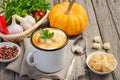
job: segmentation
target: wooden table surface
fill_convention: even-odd
[[[86,10],[89,18],[89,23],[87,27],[87,28],[83,34],[86,39],[87,43],[87,49],[90,49],[92,45],[94,36],[100,36],[102,39],[102,43],[107,42],[109,42],[111,45],[111,47],[109,51],[111,53],[114,55],[117,61],[117,66],[115,70],[109,74],[107,75],[101,75],[101,76],[96,74],[91,71],[90,71],[88,67],[86,67],[85,60],[87,56],[87,54],[80,57],[81,61],[77,60],[76,59],[75,67],[73,71],[71,76],[71,80],[120,80],[120,0],[77,0],[77,3],[82,4]],[[19,74],[16,73],[11,71],[9,71],[3,75],[5,76],[0,76],[1,77],[0,80],[18,80]],[[51,7],[55,5],[56,4],[60,3],[68,0],[49,0],[51,3]],[[1,75],[3,71],[6,67],[9,64],[1,63],[0,64],[0,75]],[[76,76],[79,75],[79,72],[75,72],[78,71],[81,70],[85,75],[80,76]],[[27,77],[23,77],[19,80],[29,80],[29,78]],[[77,66],[77,62],[78,63],[81,62],[81,66]]]

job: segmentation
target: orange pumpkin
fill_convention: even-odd
[[[68,36],[74,36],[79,34],[83,32],[85,29],[88,23],[88,18],[87,14],[85,10],[82,6],[82,5],[75,3],[71,6],[69,3],[70,2],[63,2],[63,3],[55,5],[51,10],[49,14],[49,18],[50,24],[51,27],[55,27],[59,28],[63,30],[67,33]]]

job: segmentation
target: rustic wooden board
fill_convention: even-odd
[[[90,50],[92,45],[93,39],[94,36],[98,35],[99,37],[99,31],[96,20],[94,12],[93,7],[90,0],[78,0],[78,1],[86,10],[89,18],[89,22],[86,30],[83,34],[86,40],[87,44],[86,48],[87,46],[87,50]],[[91,75],[91,71],[87,68],[85,61],[85,56],[83,56],[81,57],[83,62],[85,63],[81,64],[83,67],[83,65],[85,66],[80,69],[83,70],[81,69],[85,70],[84,73],[86,75],[82,76],[78,76],[80,77],[77,79],[82,80],[89,80],[91,78],[90,73]],[[93,72],[92,74],[94,74]]]
[[[108,2],[110,1],[100,0],[95,0],[91,3],[93,3],[95,12],[96,14],[97,21],[100,31],[100,33],[102,37],[103,42],[110,42],[111,46],[111,48],[109,52],[113,53],[115,57],[116,58],[118,63],[117,68],[115,71],[115,73],[119,73],[117,72],[120,71],[118,67],[120,67],[119,58],[120,57],[119,55],[120,49],[119,51],[120,46],[118,34],[116,29],[118,28],[115,28],[116,26],[113,20],[113,18],[114,16],[114,19],[116,19],[115,15],[112,17],[112,16],[114,13],[114,11],[112,15],[111,13],[109,9],[110,9],[110,5],[112,4],[109,3]],[[120,74],[116,74],[116,76],[115,75],[114,77],[113,72],[111,76],[110,74],[108,75],[107,76],[107,80],[112,80],[112,76],[113,76],[113,80],[116,80],[116,78],[117,77],[118,80],[120,79],[120,76],[117,76]],[[116,0],[116,3],[120,1]],[[111,8],[113,8],[112,5]],[[109,4],[109,6],[107,5]],[[99,80],[98,78],[97,80]],[[115,8],[115,5],[114,6]],[[117,25],[117,22],[116,23]]]
[[[119,39],[120,37],[120,0],[107,0],[107,3],[109,7],[110,12],[112,16],[113,22],[115,26],[116,30],[118,33]]]
[[[117,68],[113,73],[107,75],[101,76],[97,75],[88,69],[87,65],[86,67],[85,59],[88,54],[84,55],[80,57],[77,57],[74,67],[75,67],[72,72],[72,74],[70,80],[76,79],[81,80],[120,80],[119,72],[120,70],[120,54],[119,56],[120,48],[120,15],[120,0],[77,0],[77,4],[78,3],[82,5],[83,5],[87,12],[88,13],[89,21],[87,28],[83,34],[87,42],[87,49],[90,50],[91,50],[92,45],[93,41],[93,37],[97,35],[97,36],[101,36],[103,43],[106,42],[110,42],[111,46],[111,49],[108,51],[114,54],[115,58],[116,58],[118,63]],[[17,80],[19,79],[19,74],[13,73],[15,72],[7,71],[8,72],[4,74],[4,78],[2,75],[2,79],[0,77],[0,80]],[[64,1],[72,1],[70,0],[49,0],[51,3],[51,7],[52,7],[56,4],[60,3]],[[0,76],[2,73],[3,71],[8,64],[0,63]],[[31,80],[27,77],[23,77],[19,80]],[[81,73],[84,74],[86,75],[81,75]],[[77,66],[78,64],[82,66]],[[71,44],[72,46],[72,43]]]
[[[2,63],[0,63],[0,79],[2,79],[5,67],[6,67],[6,64]]]
[[[86,5],[85,7],[86,7],[88,15],[89,15],[89,23],[88,27],[85,32],[84,34],[86,38],[87,42],[87,49],[90,50],[91,50],[92,44],[93,44],[93,40],[94,36],[101,36],[99,32],[99,29],[96,17],[96,14],[94,12],[94,8],[92,2],[89,0],[84,0],[84,1]],[[88,74],[87,75],[89,76],[89,80],[104,80],[105,79],[103,75],[102,77],[100,76],[99,76],[92,72],[88,69],[87,70]],[[108,79],[108,80],[112,78],[111,77],[109,78]],[[89,55],[88,53],[87,55]]]
[[[120,80],[120,76],[119,73],[120,69],[118,67],[120,67],[120,58],[119,60],[120,56],[119,54],[120,50],[120,0],[108,0],[110,1],[107,0],[107,3],[109,7],[110,13],[111,13],[114,26],[116,33],[115,33],[113,29],[112,29],[114,33],[115,34],[111,34],[115,37],[111,37],[112,41],[111,40],[113,47],[111,48],[114,48],[110,51],[113,52],[114,52],[114,54],[117,59],[118,65],[117,63],[117,69],[113,72],[115,72],[115,77],[113,73],[114,79],[115,80]]]
[[[94,9],[92,5],[94,4],[90,2],[92,1],[88,0],[90,1],[86,0],[84,0],[84,2],[80,1],[78,2],[82,3],[82,5],[86,8],[89,18],[89,23],[88,27],[85,32],[84,35],[86,37],[87,43],[87,49],[91,49],[91,48],[93,41],[93,37],[96,36],[101,36],[102,37],[100,33],[99,32],[99,25],[97,21],[96,14],[94,13]],[[87,71],[89,73],[85,75],[87,77],[82,78],[83,80],[87,79],[88,75],[89,77],[89,79],[94,80],[112,80],[112,75],[110,74],[111,75],[99,76],[94,73],[90,71],[89,72],[89,68]]]
[[[5,70],[3,77],[2,75],[2,80],[14,80],[15,74],[17,74],[8,70]]]

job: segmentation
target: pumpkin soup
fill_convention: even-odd
[[[41,31],[41,30],[39,30],[34,33],[32,37],[32,40],[33,44],[39,48],[49,50],[58,49],[62,47],[66,44],[67,40],[67,36],[66,35],[62,30],[55,28],[46,28],[42,30],[42,33],[42,35],[40,31]],[[49,35],[50,34],[52,35]]]

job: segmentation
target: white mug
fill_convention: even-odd
[[[66,45],[68,40],[67,38],[66,44],[64,44],[61,48],[50,50],[46,50],[38,48],[33,45],[34,49],[33,51],[29,52],[26,58],[27,62],[30,66],[34,66],[39,70],[46,73],[51,73],[56,72],[60,70],[64,67],[66,60]],[[29,59],[31,59],[32,56],[33,58],[33,62]]]

